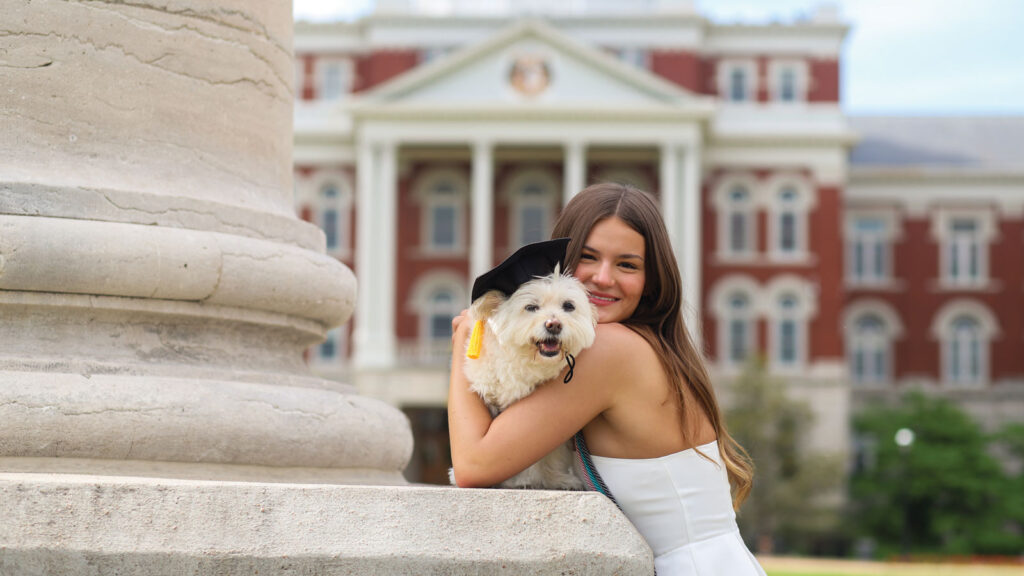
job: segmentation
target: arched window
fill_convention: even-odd
[[[793,275],[782,275],[771,280],[766,287],[765,305],[767,314],[770,318],[768,333],[770,366],[776,371],[795,373],[805,368],[809,361],[809,343],[808,327],[817,310],[815,288],[807,279]]]
[[[728,317],[724,323],[726,327],[725,341],[726,345],[724,351],[726,363],[733,366],[740,366],[747,362],[754,350],[754,324],[753,307],[750,297],[742,292],[735,292],[728,298]]]
[[[465,250],[465,209],[468,192],[468,183],[463,173],[449,169],[440,169],[428,173],[419,179],[415,194],[422,207],[421,243],[424,250],[429,253],[447,254],[460,253]]]
[[[798,308],[798,301],[795,295],[785,294],[777,300],[779,313],[775,323],[775,339],[776,343],[775,360],[777,367],[793,368],[801,362],[801,348],[800,344],[802,327],[797,314]]]
[[[756,254],[757,230],[756,222],[757,208],[753,178],[741,176],[727,179],[720,184],[714,194],[714,203],[718,217],[718,256],[727,259],[750,259]]]
[[[795,254],[803,243],[799,237],[797,207],[797,192],[791,187],[785,187],[778,194],[778,210],[776,216],[778,220],[778,251],[785,254]]]
[[[996,316],[982,303],[969,299],[957,299],[946,304],[937,314],[932,327],[933,335],[939,339],[941,346],[942,379],[946,384],[958,387],[984,385],[990,378],[989,356],[992,340],[997,337],[999,332]]]
[[[983,379],[983,349],[984,345],[979,321],[967,315],[960,315],[951,322],[951,329],[946,342],[946,380],[952,384],[967,385],[980,383]]]
[[[766,190],[771,190],[769,205],[770,210],[768,230],[770,251],[772,258],[786,260],[800,259],[806,257],[808,252],[808,214],[815,204],[814,192],[810,185],[802,176],[782,174],[775,177],[768,184]]]
[[[323,230],[325,237],[325,245],[327,253],[338,258],[348,258],[351,248],[351,220],[352,194],[350,184],[345,173],[334,171],[317,172],[312,178],[302,181],[302,196],[310,200],[308,216],[311,221]],[[298,197],[301,192],[296,191]]]
[[[326,239],[326,248],[329,253],[338,249],[347,231],[342,228],[342,219],[340,215],[340,196],[337,184],[329,183],[323,186],[320,191],[320,226],[324,231]]]
[[[729,275],[718,281],[712,288],[709,295],[710,304],[713,314],[717,318],[716,357],[721,368],[728,370],[742,368],[751,357],[758,353],[757,330],[757,320],[763,305],[759,302],[761,288],[753,278],[745,275]]]
[[[468,298],[465,288],[465,278],[451,270],[435,269],[417,280],[413,287],[406,305],[406,311],[417,319],[417,332],[415,337],[399,342],[399,356],[402,361],[433,365],[443,363],[450,357],[451,337],[451,321],[466,305]]]
[[[552,212],[548,196],[542,185],[536,182],[530,182],[522,187],[519,192],[516,210],[517,216],[517,227],[518,239],[515,244],[519,246],[544,240],[548,237]]]
[[[557,181],[546,171],[533,169],[524,171],[512,177],[505,192],[510,207],[509,238],[510,248],[515,249],[523,245],[548,239],[553,225],[558,189]]]
[[[865,314],[856,320],[849,346],[850,350],[849,358],[850,366],[850,372],[853,382],[860,384],[880,384],[889,380],[890,368],[890,345],[888,333],[885,323],[880,317],[874,314]]]
[[[459,311],[453,291],[447,288],[439,288],[430,295],[428,302],[428,307],[423,313],[425,339],[431,342],[443,341],[447,343],[451,338],[451,325],[452,319]]]

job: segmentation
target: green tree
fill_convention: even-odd
[[[748,452],[755,464],[755,475],[751,494],[738,516],[741,530],[760,554],[780,551],[808,553],[815,541],[837,529],[839,519],[843,464],[839,456],[810,452],[806,446],[815,417],[806,403],[791,399],[784,382],[768,376],[762,359],[750,362],[731,388],[731,401],[726,417],[730,432]]]
[[[915,392],[904,396],[896,407],[874,406],[860,413],[854,420],[855,433],[863,446],[873,447],[866,458],[861,458],[851,478],[850,500],[854,528],[857,534],[875,540],[879,555],[891,556],[901,551],[905,513],[911,552],[919,554],[1019,554],[1024,542],[1019,534],[1007,529],[1013,521],[1007,510],[1010,482],[999,461],[989,453],[990,440],[977,423],[950,401]],[[914,443],[901,451],[894,441],[896,431],[906,427],[914,432]]]

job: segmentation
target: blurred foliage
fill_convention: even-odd
[[[906,513],[910,552],[915,555],[1019,555],[1024,548],[1023,520],[1024,492],[1020,473],[1011,474],[995,453],[1024,457],[1024,426],[1010,426],[997,435],[987,435],[976,422],[951,401],[916,392],[905,395],[897,406],[872,406],[854,417],[854,434],[862,448],[850,480],[851,529],[855,535],[875,541],[877,554],[883,557],[900,554]],[[901,451],[894,441],[896,431],[907,427],[916,434],[913,444]]]
[[[807,404],[790,398],[785,383],[768,375],[763,360],[753,360],[731,387],[733,400],[726,415],[729,431],[748,452],[755,464],[754,484],[749,499],[745,502],[737,519],[743,534],[759,553],[809,553],[815,549],[815,541],[837,529],[840,518],[840,502],[844,464],[841,456],[810,452],[806,447],[815,416]]]

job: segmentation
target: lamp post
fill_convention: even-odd
[[[895,435],[895,442],[899,448],[901,464],[903,471],[903,479],[901,483],[902,516],[901,529],[901,545],[902,559],[909,560],[911,542],[909,493],[910,471],[908,457],[911,448],[914,442],[915,436],[914,432],[908,428],[900,428]]]

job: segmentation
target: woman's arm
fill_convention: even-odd
[[[541,386],[530,395],[514,404],[493,420],[489,411],[477,394],[471,391],[463,370],[465,344],[470,328],[467,322],[461,322],[454,334],[449,396],[449,425],[455,481],[461,487],[481,487],[494,485],[520,472],[566,441],[593,419],[614,405],[618,383],[628,376],[628,348],[622,348],[621,326],[599,326],[595,344],[578,355],[573,378],[568,384],[558,378]]]

